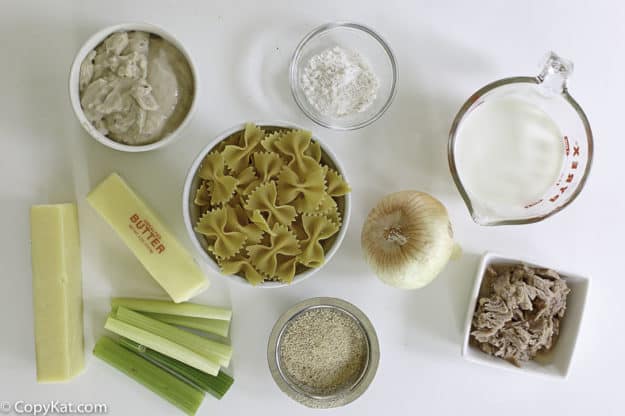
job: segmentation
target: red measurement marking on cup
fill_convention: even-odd
[[[570,171],[563,173],[560,179],[556,182],[555,186],[559,188],[559,193],[549,198],[549,201],[553,203],[557,201],[561,195],[562,195],[569,189],[570,185],[565,185],[568,184],[572,184],[575,177],[575,173]],[[572,158],[577,159],[581,157],[581,148],[577,141],[572,147]],[[569,140],[568,136],[564,136],[563,139],[565,147],[565,153],[567,157],[571,156],[571,144]],[[570,170],[577,170],[579,167],[579,160],[571,160]],[[530,205],[526,206],[526,208],[535,205],[534,203]],[[563,181],[567,184],[562,184],[565,186],[560,186]],[[564,179],[564,175],[567,177]]]
[[[542,200],[544,199],[539,199],[541,200],[536,201],[525,206],[523,207],[526,209],[530,208],[539,204],[544,201]]]
[[[576,145],[577,146],[574,146],[573,150],[573,154],[574,158],[576,156],[580,156],[580,147]]]

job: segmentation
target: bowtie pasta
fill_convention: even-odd
[[[222,141],[203,161],[198,174],[201,179],[194,201],[202,213],[194,230],[205,237],[209,253],[219,264],[224,274],[243,276],[254,286],[265,281],[291,282],[296,275],[308,269],[319,267],[324,263],[325,254],[332,245],[342,223],[345,195],[350,192],[350,187],[323,153],[320,144],[312,139],[312,134],[306,131],[271,128],[263,129],[250,123],[245,128]]]

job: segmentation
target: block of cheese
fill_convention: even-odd
[[[193,258],[167,229],[156,215],[137,195],[118,174],[113,173],[96,187],[88,196],[87,200],[114,229],[147,270],[175,302],[187,301],[208,287],[208,281]]]
[[[37,382],[54,382],[67,381],[81,372],[84,366],[83,317],[80,246],[77,210],[75,204],[61,204],[57,205],[40,205],[31,207],[31,244],[35,339]]]

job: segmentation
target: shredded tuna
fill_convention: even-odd
[[[566,308],[566,298],[570,290],[563,279],[553,270],[531,268],[525,265],[499,265],[488,267],[472,323],[472,342],[476,343],[482,351],[504,359],[518,366],[523,362],[534,358],[539,351],[550,350],[559,333],[560,320],[564,315]]]

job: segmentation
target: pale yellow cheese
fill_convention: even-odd
[[[37,382],[54,382],[67,381],[81,372],[84,366],[83,317],[80,246],[77,210],[75,204],[62,204],[58,205],[40,205],[31,207],[31,244],[35,339]]]
[[[192,257],[166,228],[156,215],[135,193],[118,174],[113,173],[101,183],[88,195],[87,200],[105,219],[109,223],[148,271],[175,302],[183,302],[188,300],[208,287],[208,281],[197,264]]]

